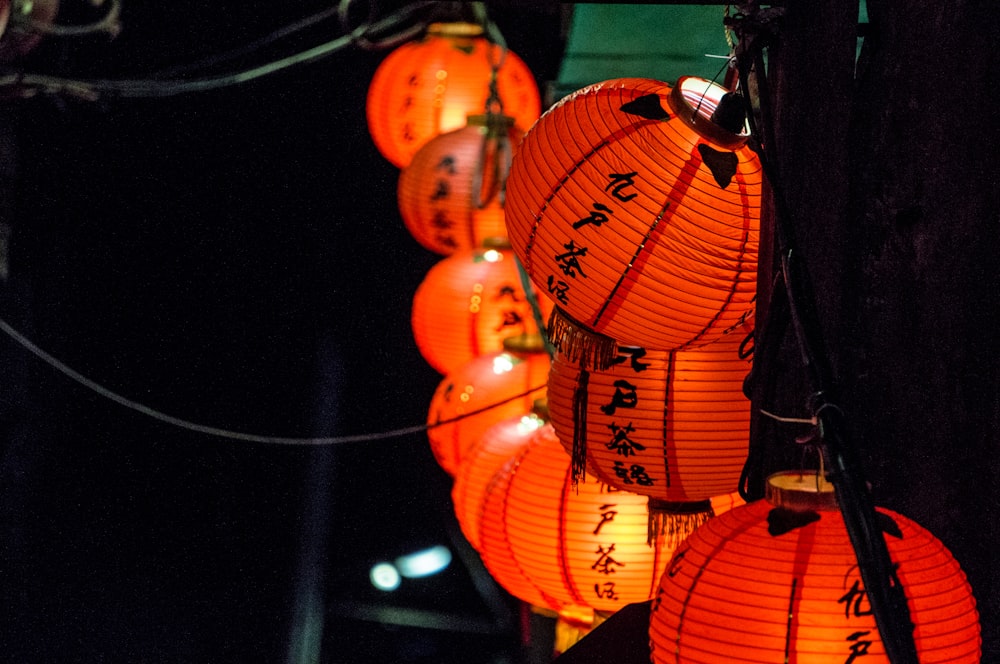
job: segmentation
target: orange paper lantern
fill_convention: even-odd
[[[513,149],[521,140],[521,132],[513,127],[511,117],[480,115],[471,117],[465,127],[433,137],[416,153],[409,165],[401,171],[398,188],[398,204],[404,224],[414,238],[426,249],[444,255],[449,255],[457,250],[479,248],[487,238],[507,237],[503,211],[506,181]]]
[[[478,356],[502,350],[505,338],[527,334],[540,334],[531,305],[523,288],[514,253],[503,243],[492,246],[457,252],[441,260],[431,268],[414,294],[411,319],[415,342],[424,359],[440,373],[447,375]],[[544,316],[551,312],[552,304],[544,298],[537,298]]]
[[[550,295],[564,318],[553,329],[552,341],[559,348],[585,331],[595,333],[588,342],[604,348],[594,356],[608,360],[615,342],[668,351],[708,343],[741,326],[752,315],[755,292],[762,171],[758,158],[745,144],[748,135],[725,129],[710,120],[727,90],[703,79],[683,77],[674,88],[650,79],[615,79],[584,88],[557,103],[528,131],[514,159],[508,183],[506,214],[510,242],[539,290]]]
[[[432,24],[425,38],[399,46],[385,58],[375,71],[367,94],[367,118],[369,131],[376,146],[383,156],[398,167],[405,167],[417,151],[434,136],[464,127],[468,115],[485,112],[490,92],[492,66],[500,64],[495,85],[505,113],[513,117],[517,126],[527,128],[539,117],[541,109],[540,95],[532,73],[524,62],[514,53],[488,41],[479,25],[458,22]]]
[[[488,494],[483,510],[493,512],[494,521],[483,520],[481,531],[482,558],[492,574],[497,560],[513,560],[518,573],[506,576],[501,582],[516,597],[544,597],[554,610],[580,605],[601,612],[614,612],[626,604],[649,599],[671,553],[662,537],[647,544],[647,513],[645,497],[612,488],[595,481],[573,487],[569,458],[549,425],[539,430],[515,458],[499,473],[510,476],[495,483],[504,488],[504,495],[497,497],[495,489]]]
[[[768,486],[769,498],[736,508],[698,528],[677,550],[659,586],[651,617],[650,634],[654,664],[730,664],[734,662],[784,662],[804,664],[888,663],[841,513],[837,508],[832,487],[815,476],[795,474],[779,474]],[[897,575],[907,597],[919,661],[923,664],[973,664],[980,661],[980,627],[970,586],[954,558],[934,536],[904,516],[880,508],[879,516]]]
[[[535,401],[544,397],[550,360],[539,335],[510,337],[503,341],[504,349],[474,358],[444,378],[432,396],[427,422],[432,427],[427,431],[431,449],[439,465],[452,476],[456,474],[467,450],[481,438],[492,425],[509,417],[530,412]]]
[[[481,549],[480,525],[484,500],[492,478],[530,439],[538,429],[545,425],[546,419],[532,411],[526,414],[506,418],[491,426],[467,451],[456,473],[451,493],[456,517],[464,536],[477,551]]]
[[[661,501],[680,502],[701,501],[736,490],[748,452],[750,405],[741,388],[750,366],[748,359],[740,358],[739,345],[730,339],[690,350],[650,351],[635,347],[619,347],[617,357],[606,370],[586,370],[557,352],[553,360],[547,388],[551,421],[563,445],[575,458],[575,473],[581,473],[584,466],[602,482]]]

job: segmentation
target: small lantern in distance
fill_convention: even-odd
[[[541,333],[531,301],[535,296],[525,292],[515,257],[505,239],[491,239],[480,248],[460,251],[444,258],[432,266],[413,296],[411,320],[415,342],[424,359],[441,374],[447,375],[478,356],[502,350],[505,338],[527,334],[536,336]],[[552,305],[547,298],[537,297],[537,303],[542,317],[551,313]]]
[[[514,147],[521,141],[521,131],[513,126],[514,119],[509,116],[482,114],[469,116],[466,127],[435,136],[418,150],[409,164],[401,171],[398,186],[398,205],[404,224],[414,238],[426,249],[448,256],[458,250],[480,247],[487,238],[507,236],[503,209],[507,176]]]
[[[464,127],[468,115],[483,112],[491,92],[491,80],[496,66],[496,91],[503,101],[506,114],[515,118],[515,124],[525,130],[539,117],[541,109],[540,95],[532,72],[516,54],[490,42],[484,35],[482,27],[473,22],[432,23],[425,38],[404,44],[390,53],[377,68],[370,84],[367,97],[367,118],[369,131],[376,146],[384,157],[399,168],[405,167],[421,147],[436,135]]]
[[[427,418],[430,446],[437,462],[450,475],[455,476],[464,459],[466,451],[476,443],[492,425],[509,417],[530,412],[537,400],[544,397],[550,361],[541,336],[536,334],[509,337],[503,340],[503,349],[475,357],[445,377],[439,384],[431,400]]]

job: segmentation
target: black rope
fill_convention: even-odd
[[[914,637],[914,626],[909,613],[904,590],[897,576],[877,519],[872,496],[864,479],[853,442],[848,435],[842,411],[832,399],[833,385],[828,359],[822,352],[822,336],[807,268],[796,251],[791,222],[793,217],[776,170],[764,151],[770,145],[761,135],[757,114],[749,94],[751,68],[755,73],[762,104],[761,116],[767,118],[767,96],[763,53],[768,41],[775,36],[774,24],[782,14],[759,15],[750,2],[744,14],[729,20],[740,37],[736,55],[740,84],[752,137],[750,144],[759,156],[765,178],[771,189],[774,201],[774,234],[779,252],[782,298],[812,390],[809,405],[816,421],[830,480],[836,488],[838,502],[887,656],[893,664],[919,664]]]

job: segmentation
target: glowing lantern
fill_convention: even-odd
[[[735,101],[724,88],[699,78],[683,77],[674,88],[650,79],[615,79],[583,88],[552,107],[526,134],[513,161],[505,210],[510,242],[538,289],[552,297],[560,315],[552,327],[552,343],[568,352],[593,359],[598,368],[611,359],[615,342],[666,351],[708,343],[741,326],[752,315],[758,250],[761,168],[757,157],[745,144],[742,121],[730,131],[712,120],[716,108],[731,109]]]
[[[546,421],[540,413],[532,412],[503,419],[492,426],[467,450],[457,471],[451,494],[457,519],[464,536],[477,551],[481,548],[480,527],[483,504],[491,479],[530,439],[538,429],[545,425]]]
[[[842,664],[846,662],[888,662],[858,570],[857,561],[831,487],[815,475],[780,474],[770,481],[768,499],[738,507],[698,528],[677,550],[662,580],[653,606],[650,633],[654,664],[680,663],[795,662],[814,664]],[[938,540],[911,520],[887,510],[879,510],[888,549],[908,601],[920,663],[972,664],[980,661],[980,628],[971,589],[956,561]]]
[[[398,204],[404,224],[416,240],[427,249],[446,256],[460,249],[480,248],[486,238],[507,237],[503,211],[505,185],[513,148],[520,142],[521,132],[512,126],[513,118],[491,115],[470,116],[466,127],[442,134],[428,141],[401,172],[398,188]]]
[[[404,44],[393,51],[385,58],[374,73],[367,95],[367,118],[369,131],[376,146],[385,158],[397,166],[404,167],[424,144],[436,135],[464,127],[468,115],[484,112],[490,95],[490,84],[494,65],[499,65],[496,75],[496,88],[506,114],[512,116],[519,127],[527,128],[538,118],[541,110],[540,96],[533,75],[524,62],[514,53],[489,42],[484,36],[480,26],[469,23],[440,23],[432,25],[424,39]]]
[[[522,287],[520,275],[513,253],[505,243],[494,243],[493,246],[457,252],[441,260],[431,268],[414,294],[411,320],[415,341],[424,359],[440,373],[447,375],[476,357],[503,349],[504,339],[513,336],[540,333],[528,297]],[[551,311],[551,303],[539,297],[539,305],[544,316]]]
[[[535,401],[544,396],[550,360],[539,335],[510,337],[502,341],[504,349],[474,358],[444,378],[432,396],[427,423],[432,426],[427,432],[433,454],[441,467],[451,475],[455,476],[467,449],[477,442],[492,425],[509,417],[530,412]]]
[[[0,62],[10,62],[22,57],[34,49],[52,27],[59,10],[59,0],[44,0],[22,1],[13,3],[8,0],[0,0]]]
[[[695,503],[736,490],[748,452],[750,403],[741,390],[750,362],[740,357],[739,344],[730,339],[694,349],[673,351],[650,351],[636,347],[621,346],[609,369],[588,371],[557,352],[553,360],[548,385],[550,419],[566,450],[572,454],[576,477],[585,469],[606,484],[650,497],[650,513],[660,522],[653,526],[680,529],[684,534],[706,518],[705,509],[676,503]]]
[[[496,488],[488,492],[481,529],[481,556],[492,575],[498,558],[517,572],[497,579],[516,597],[544,598],[554,610],[582,606],[601,612],[613,612],[629,603],[650,599],[671,552],[660,537],[648,544],[646,498],[592,481],[573,487],[569,458],[549,425],[540,429],[514,458],[498,473],[508,477],[494,482],[504,490],[501,496]]]

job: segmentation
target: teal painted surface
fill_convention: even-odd
[[[560,91],[567,93],[589,84],[613,78],[633,76],[651,78],[673,84],[680,76],[692,75],[714,79],[726,63],[724,59],[706,57],[706,54],[727,57],[729,50],[723,24],[724,6],[593,4],[575,5],[563,61],[558,80]]]

